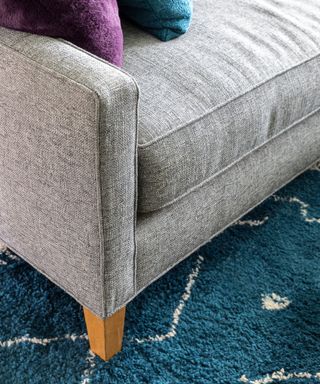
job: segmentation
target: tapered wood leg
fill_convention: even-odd
[[[116,312],[110,317],[103,319],[100,318],[84,307],[83,307],[91,351],[106,361],[108,360],[118,352],[121,351],[122,345],[123,334],[125,314],[125,307]]]

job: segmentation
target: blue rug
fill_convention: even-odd
[[[221,384],[320,383],[320,169],[316,167],[301,176],[263,203],[251,213],[205,246],[139,295],[127,308],[127,312],[123,351],[106,364],[88,352],[88,345],[81,308],[76,302],[9,251],[3,251],[0,255],[0,382],[5,384],[98,383],[182,383]]]

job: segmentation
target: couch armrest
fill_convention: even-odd
[[[64,41],[0,28],[0,239],[42,273],[99,316],[105,317],[124,305],[135,294],[135,248],[137,119],[138,91],[136,83],[129,75],[107,63]]]

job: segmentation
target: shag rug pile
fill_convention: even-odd
[[[320,168],[315,166],[266,201],[244,218],[228,229],[139,295],[127,308],[123,351],[106,364],[88,352],[88,343],[81,308],[75,301],[7,249],[0,252],[0,382],[5,384],[98,383],[146,383],[151,384],[178,383],[221,384],[320,383]]]

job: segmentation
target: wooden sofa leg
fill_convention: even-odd
[[[109,317],[104,319],[101,318],[92,313],[89,309],[83,307],[85,319],[91,351],[106,361],[108,360],[118,352],[121,351],[125,316],[125,307],[122,308]]]

